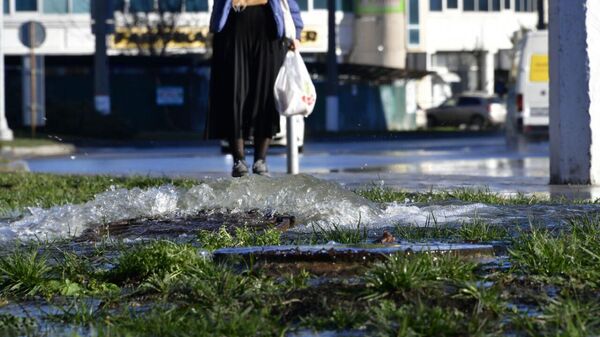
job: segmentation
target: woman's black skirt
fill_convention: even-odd
[[[231,10],[226,25],[222,31],[215,34],[213,42],[213,55],[211,67],[210,98],[206,135],[209,139],[270,138],[280,131],[279,116],[274,103],[274,83],[287,51],[287,44],[284,39],[277,36],[277,28],[271,8],[269,4],[260,6],[250,6],[240,12]]]

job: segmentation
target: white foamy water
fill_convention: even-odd
[[[181,189],[171,186],[163,186],[144,190],[140,189],[114,189],[97,195],[95,199],[84,204],[59,206],[46,209],[32,208],[16,221],[0,222],[0,240],[19,239],[54,239],[81,235],[86,229],[104,224],[129,219],[164,217],[193,214],[201,210],[225,210],[233,212],[243,212],[257,209],[296,216],[299,223],[309,226],[316,223],[323,227],[329,224],[354,226],[359,222],[372,227],[381,226],[388,226],[398,223],[421,225],[431,222],[433,218],[439,223],[464,221],[479,215],[498,213],[495,207],[479,204],[435,206],[420,207],[396,203],[385,205],[373,203],[334,183],[321,180],[305,175],[266,179],[261,177],[252,177],[241,179],[224,179],[209,181],[188,189]]]

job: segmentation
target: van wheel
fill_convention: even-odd
[[[304,153],[304,146],[302,145],[303,146],[298,146],[298,153]]]
[[[485,122],[484,118],[478,115],[471,117],[471,119],[469,125],[472,131],[473,130],[478,131],[483,130],[485,126]]]
[[[437,119],[435,117],[427,115],[427,128],[432,128],[437,126],[438,124]]]

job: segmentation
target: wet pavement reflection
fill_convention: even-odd
[[[511,150],[507,148],[502,134],[429,139],[391,140],[380,140],[358,139],[354,140],[307,142],[300,158],[301,172],[315,176],[321,179],[332,180],[350,187],[362,186],[374,183],[407,190],[440,190],[461,187],[487,187],[494,192],[513,193],[539,193],[570,198],[594,199],[600,196],[600,188],[581,186],[548,186],[549,172],[548,142],[529,143],[525,149]],[[148,148],[80,148],[77,154],[71,156],[31,159],[27,161],[31,171],[38,172],[86,174],[141,175],[203,178],[227,177],[232,164],[232,156],[221,154],[218,144],[211,143],[201,146],[175,146]],[[286,170],[285,148],[273,148],[269,158],[269,165],[274,175],[284,175]]]

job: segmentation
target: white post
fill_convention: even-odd
[[[483,83],[481,84],[483,91],[490,95],[494,94],[495,70],[495,52],[490,50],[482,53],[482,64],[484,69],[479,71],[483,71]]]
[[[0,5],[2,5],[2,8],[0,8],[0,140],[4,141],[8,141],[13,140],[13,132],[9,127],[6,119],[5,112],[5,79],[4,56],[4,8],[3,1],[9,1],[7,0],[0,0]]]
[[[339,100],[338,96],[334,95],[328,95],[326,98],[326,130],[331,132],[335,132],[339,131]]]
[[[287,118],[286,123],[287,133],[286,131],[287,139],[287,172],[294,175],[299,173],[298,145],[297,138],[294,127],[295,123],[295,118],[304,118],[300,116],[291,116]]]
[[[600,0],[551,0],[550,5],[549,36],[550,88],[550,183],[555,184],[600,184]]]
[[[326,101],[326,131],[335,132],[339,131],[339,108],[338,85],[337,43],[336,20],[336,0],[328,0],[328,41],[327,64],[327,75],[328,87]]]

